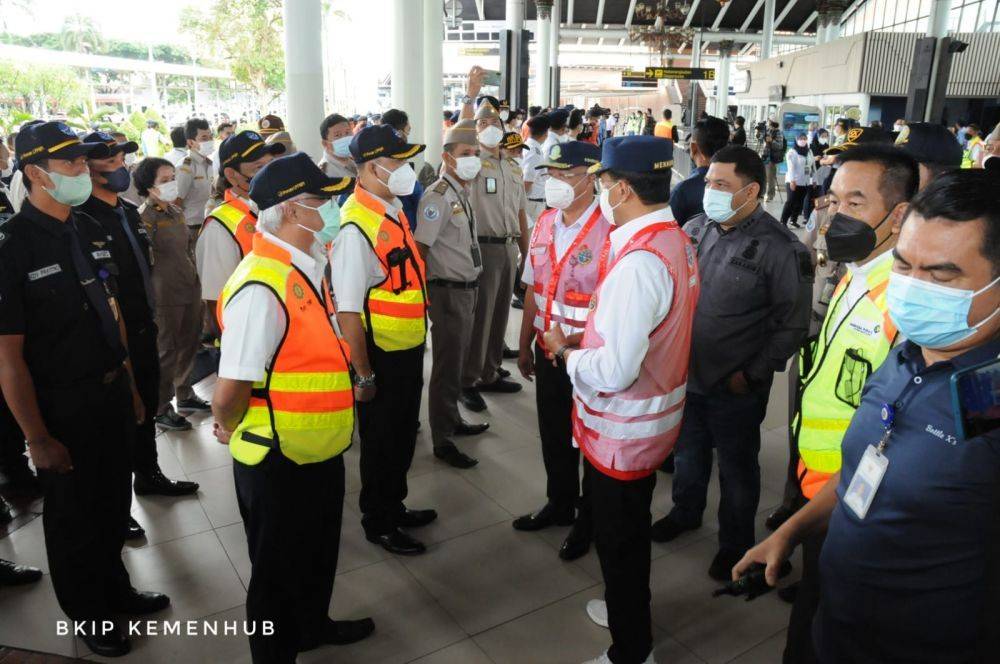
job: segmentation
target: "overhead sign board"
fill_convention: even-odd
[[[626,88],[638,88],[657,89],[657,79],[650,79],[646,77],[646,72],[642,70],[626,70],[621,72],[621,87]]]
[[[715,69],[705,68],[660,67],[645,67],[645,78],[652,80],[662,79],[675,80],[715,80],[716,74]]]

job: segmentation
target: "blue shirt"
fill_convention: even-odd
[[[894,349],[865,386],[862,401],[842,441],[843,464],[837,492],[839,500],[831,519],[820,559],[821,601],[816,626],[817,652],[823,652],[824,661],[859,660],[858,647],[870,648],[860,656],[861,661],[968,662],[982,634],[985,601],[996,597],[987,584],[987,561],[995,559],[998,484],[1000,480],[1000,430],[965,441],[957,436],[951,402],[950,377],[956,371],[1000,356],[1000,338],[953,359],[926,367],[920,348],[909,341]],[[884,452],[889,464],[865,519],[860,520],[842,500],[867,445],[877,445],[884,431],[880,413],[883,403],[895,404],[894,428]]]
[[[419,203],[425,189],[418,180],[415,184],[413,192],[409,195],[399,197],[402,205],[402,209],[407,219],[411,232],[415,231]]]
[[[682,226],[693,217],[703,213],[703,198],[705,187],[705,177],[708,171],[708,167],[698,167],[685,179],[676,184],[670,195],[669,203],[675,219]]]

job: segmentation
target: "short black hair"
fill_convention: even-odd
[[[663,116],[665,120],[670,120],[672,117],[672,113],[671,109],[667,108],[666,107],[663,111]]]
[[[742,126],[744,125],[746,121],[744,117],[742,116],[736,116],[735,118],[735,122],[738,126]]]
[[[202,118],[192,118],[186,121],[184,128],[184,132],[186,139],[195,140],[199,131],[203,130],[211,132],[211,128],[207,120]]]
[[[155,157],[147,157],[138,163],[132,177],[138,194],[143,197],[149,196],[149,189],[155,186],[155,181],[158,170],[164,166],[175,168],[173,164],[166,159]]]
[[[919,168],[915,158],[891,144],[862,144],[840,153],[837,157],[837,163],[841,166],[849,162],[872,163],[880,165],[883,169],[878,188],[889,210],[900,203],[909,201],[917,193],[919,186]]]
[[[569,119],[568,115],[558,114],[550,114],[549,116],[550,128],[554,130],[560,130],[565,128]]]
[[[408,115],[404,111],[397,109],[389,109],[382,114],[381,120],[381,124],[390,126],[399,131],[403,131],[403,130],[409,122]]]
[[[234,128],[233,123],[229,122],[222,122],[217,125],[216,134],[220,134],[226,129],[230,129]]]
[[[532,137],[543,135],[550,129],[551,125],[549,118],[545,115],[538,114],[527,120],[529,131]]]
[[[182,149],[186,147],[186,135],[184,126],[179,125],[174,127],[170,130],[170,137],[174,148]]]
[[[443,119],[446,121],[450,120],[453,112],[449,110],[443,110]]]
[[[583,118],[584,112],[580,109],[574,109],[570,114],[568,122],[568,126],[570,129],[574,129],[580,126],[583,122]]]
[[[709,158],[728,144],[730,136],[729,128],[725,121],[719,117],[710,117],[697,121],[691,138],[698,146],[700,152]]]
[[[753,150],[744,146],[730,145],[717,151],[712,158],[712,163],[734,164],[735,173],[749,183],[756,182],[759,186],[758,198],[763,198],[765,191],[766,178],[764,165],[760,156]]]
[[[322,140],[327,140],[327,135],[330,128],[336,125],[349,122],[347,118],[339,114],[335,113],[334,114],[328,115],[321,123],[319,128],[320,134]]]
[[[530,107],[529,105],[528,112],[529,117],[533,117],[541,113],[542,107],[535,105]]]
[[[127,135],[123,132],[117,130],[109,132],[112,137],[116,139],[122,138],[127,140]],[[118,141],[121,142],[126,142],[124,141]]]
[[[931,175],[931,180],[949,171],[954,170],[955,167],[949,164],[938,163],[934,162],[922,162],[921,165],[929,171]]]
[[[628,183],[643,204],[648,205],[667,203],[669,199],[672,171],[668,169],[661,172],[636,172],[609,170],[605,172],[614,180],[623,180]]]
[[[918,214],[925,219],[941,219],[951,222],[960,223],[981,219],[984,225],[984,235],[980,253],[992,263],[993,275],[1000,275],[1000,192],[1000,178],[996,173],[979,169],[954,169],[934,179],[914,197],[910,205],[910,212]]]

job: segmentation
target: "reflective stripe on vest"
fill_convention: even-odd
[[[792,422],[792,431],[796,433],[799,452],[802,463],[801,484],[806,498],[811,498],[822,486],[824,480],[840,469],[842,439],[859,404],[864,383],[886,358],[897,336],[897,331],[888,314],[886,293],[893,260],[890,252],[880,257],[866,276],[868,293],[860,299],[835,330],[830,329],[841,306],[848,306],[843,300],[852,277],[850,273],[842,279],[835,292],[813,353],[811,371],[802,381],[798,411]]]
[[[287,329],[264,379],[253,384],[248,410],[232,435],[229,446],[233,458],[247,465],[259,464],[271,449],[276,449],[297,464],[322,462],[340,454],[350,445],[354,426],[354,398],[349,369],[349,349],[336,335],[330,317],[334,310],[326,284],[321,295],[301,272],[293,266],[287,251],[258,234],[254,238],[252,251],[242,261],[225,285],[218,302],[218,319],[222,321],[225,307],[234,295],[249,284],[263,285],[276,294],[287,317]]]
[[[225,191],[225,202],[213,210],[206,219],[207,224],[212,218],[219,222],[227,230],[239,247],[241,258],[249,254],[253,246],[253,238],[256,231],[256,217],[247,204],[238,197],[231,193],[231,189]],[[202,232],[206,226],[202,225]]]
[[[341,207],[341,227],[355,224],[369,241],[386,277],[384,281],[367,292],[365,303],[365,315],[361,317],[363,325],[372,335],[375,345],[386,352],[410,349],[424,343],[426,336],[425,268],[412,237],[405,215],[400,211],[401,222],[386,215],[384,205],[361,187],[356,185],[354,192]],[[404,252],[403,261],[392,261],[397,252]]]
[[[975,146],[983,143],[982,139],[978,136],[968,140],[963,153],[961,168],[968,169],[975,167],[975,162],[973,158],[973,149]]]

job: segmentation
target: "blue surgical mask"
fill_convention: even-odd
[[[332,149],[334,156],[342,158],[350,157],[350,145],[353,137],[349,135],[337,139],[332,142]]]
[[[980,294],[989,290],[1000,281],[1000,277],[978,291],[947,287],[893,272],[890,274],[887,297],[890,316],[902,335],[922,347],[930,349],[948,348],[973,336],[980,328],[997,315],[998,309],[981,321],[971,326],[967,322],[973,299]]]
[[[323,228],[318,231],[313,230],[301,225],[298,225],[304,229],[314,233],[316,239],[321,245],[326,245],[333,241],[339,233],[340,227],[340,209],[334,199],[330,199],[316,208],[300,203],[296,203],[300,206],[315,210],[318,212],[323,222]]]
[[[743,190],[733,193],[706,187],[703,196],[703,209],[706,215],[709,219],[719,223],[724,223],[730,219],[739,209],[734,210],[732,207],[732,200],[735,194]]]
[[[99,174],[107,181],[104,187],[110,191],[118,193],[126,191],[129,187],[130,183],[130,174],[126,168],[123,166],[108,172],[103,172]]]

